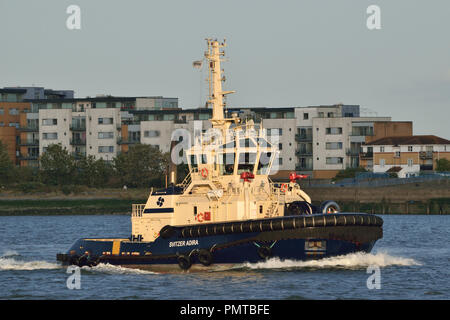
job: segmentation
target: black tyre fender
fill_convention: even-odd
[[[177,259],[179,267],[183,270],[187,270],[191,267],[192,263],[191,257],[190,256],[181,254],[182,255],[178,255]]]
[[[161,229],[159,233],[162,238],[167,239],[171,237],[176,233],[175,228],[169,225],[166,225]]]
[[[213,261],[213,257],[211,252],[209,250],[205,249],[200,249],[198,253],[198,259],[201,264],[205,266],[207,266],[211,265]]]
[[[260,246],[259,248],[258,246],[257,252],[259,257],[265,260],[271,257],[272,255],[272,249],[270,247],[264,246]]]
[[[320,212],[324,214],[331,213],[338,213],[340,212],[340,208],[338,204],[334,201],[329,200],[322,202],[322,204],[320,206]],[[331,209],[331,212],[327,212],[330,211]]]

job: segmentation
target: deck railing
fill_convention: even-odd
[[[132,204],[132,217],[142,217],[142,214],[144,210],[145,204]]]

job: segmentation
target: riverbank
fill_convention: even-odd
[[[341,211],[354,212],[364,212],[378,214],[450,214],[450,184],[448,180],[441,183],[424,183],[383,187],[361,188],[352,187],[304,188],[313,200],[313,204],[317,205],[326,200],[335,200],[341,207]],[[132,203],[146,203],[150,189],[89,189],[79,193],[65,194],[61,192],[50,192],[22,193],[15,191],[1,190],[0,195],[0,215],[77,215],[108,214],[130,214]]]

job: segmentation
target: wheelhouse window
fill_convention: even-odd
[[[256,153],[253,153],[248,152],[244,153],[239,153],[238,168],[238,174],[248,171],[253,172],[254,166],[256,162]]]
[[[226,175],[231,175],[234,173],[235,159],[235,153],[233,152],[231,153],[223,153],[219,154],[219,158],[220,157],[218,162],[219,166],[219,170],[221,174]]]

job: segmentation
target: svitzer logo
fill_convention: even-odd
[[[164,202],[164,198],[160,197],[159,197],[157,201],[157,204],[160,208],[162,206]]]
[[[199,213],[196,215],[195,216],[195,220],[199,222],[208,221],[212,220],[211,219],[211,213],[209,212],[205,212],[203,213]]]

